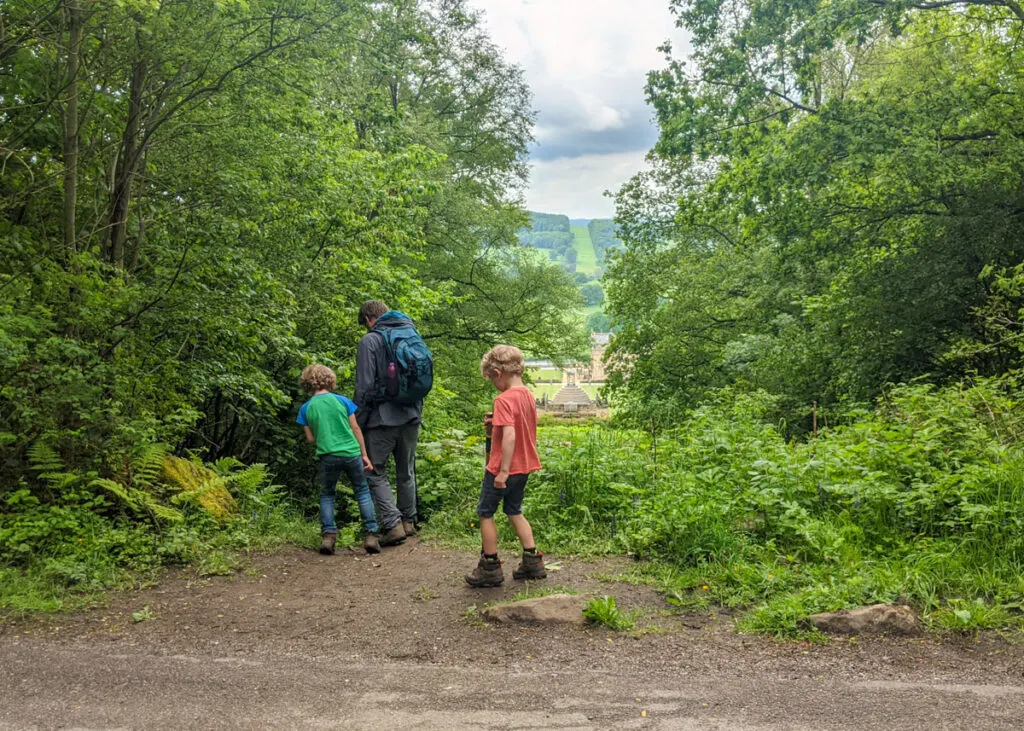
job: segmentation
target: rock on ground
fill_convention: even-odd
[[[918,634],[920,630],[920,623],[911,608],[901,605],[878,604],[870,606],[830,613],[824,613],[811,616],[810,621],[818,630],[830,634],[843,635],[882,634],[906,636]]]
[[[571,624],[584,624],[585,620],[582,613],[588,597],[580,595],[554,594],[510,603],[494,605],[484,610],[483,615],[486,619],[500,623],[525,623],[548,624],[558,623]]]

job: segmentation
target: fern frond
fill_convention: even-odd
[[[178,457],[165,457],[163,465],[164,480],[170,485],[183,493],[189,493],[202,508],[216,518],[222,520],[227,518],[236,511],[237,505],[234,499],[226,487],[225,479],[203,465]]]
[[[140,490],[134,490],[133,495],[141,506],[147,510],[154,516],[168,522],[177,523],[184,521],[184,515],[180,510],[159,503],[152,495]]]
[[[28,449],[28,456],[32,469],[38,473],[63,473],[65,469],[62,459],[55,449],[45,442],[37,441]]]
[[[170,507],[154,502],[150,507],[153,513],[158,517],[168,522],[175,523],[179,523],[184,520],[184,516],[182,512]]]
[[[71,487],[81,480],[82,476],[72,472],[63,471],[59,472],[47,472],[41,473],[37,476],[46,483],[48,487],[54,490],[62,490]]]
[[[157,484],[162,473],[164,460],[171,448],[165,444],[156,443],[145,445],[132,460],[132,482],[134,486],[141,488],[148,488]]]
[[[129,494],[128,489],[124,486],[112,480],[105,478],[97,478],[90,483],[90,487],[98,487],[103,489],[115,496],[123,503],[132,508],[136,507],[136,503]]]
[[[245,465],[238,458],[228,456],[218,459],[210,465],[213,471],[222,476],[226,476],[230,475],[232,471]]]
[[[269,472],[264,464],[253,464],[244,469],[224,477],[224,482],[233,489],[236,494],[248,495],[257,492],[269,482]]]

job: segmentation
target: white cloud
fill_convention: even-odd
[[[534,211],[565,214],[572,218],[608,218],[614,214],[614,201],[605,195],[606,191],[617,192],[618,188],[637,172],[646,167],[645,150],[599,154],[593,154],[532,162],[531,167],[531,183],[526,195],[527,208]]]
[[[534,95],[534,106],[538,113],[535,147],[530,151],[535,173],[527,197],[529,207],[584,217],[609,215],[612,203],[600,194],[606,189],[616,190],[640,166],[643,156],[657,137],[643,91],[647,72],[665,65],[657,46],[669,39],[678,50],[686,46],[684,33],[676,28],[666,0],[472,0],[469,4],[483,11],[488,30],[496,43],[506,51],[507,58],[523,68]],[[588,179],[558,178],[559,171],[567,175],[588,170]],[[556,208],[563,201],[572,200],[573,212]],[[612,178],[612,169],[623,174],[621,178]]]

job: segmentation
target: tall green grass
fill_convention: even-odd
[[[794,635],[808,614],[877,602],[909,601],[936,625],[963,628],[1017,625],[1024,606],[1024,415],[1012,381],[980,381],[970,386],[941,389],[917,384],[893,389],[879,409],[851,414],[848,423],[807,442],[786,442],[779,428],[764,421],[775,405],[767,395],[728,393],[696,410],[677,429],[656,435],[595,424],[542,428],[539,437],[543,471],[531,477],[524,506],[541,546],[552,552],[588,554],[625,552],[654,562],[645,568],[678,606],[695,608],[715,604],[746,609],[741,628]],[[428,493],[432,527],[468,544],[476,540],[475,504],[482,467],[482,449],[473,437],[430,444],[420,470],[421,492]],[[503,545],[515,545],[512,533],[501,521]]]

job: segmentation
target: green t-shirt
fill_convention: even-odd
[[[349,416],[357,411],[356,404],[344,396],[331,393],[315,395],[299,409],[297,423],[304,426],[309,426],[316,440],[317,456],[328,454],[346,457],[361,456],[361,450],[349,424]]]

